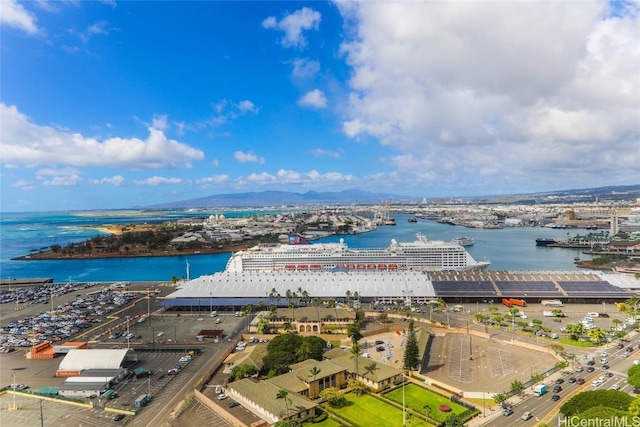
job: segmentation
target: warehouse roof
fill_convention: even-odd
[[[71,349],[61,362],[59,368],[60,371],[78,371],[90,369],[119,369],[129,350],[125,349]]]
[[[175,292],[167,296],[167,299],[176,298],[200,298],[204,301],[210,298],[233,298],[268,297],[274,288],[283,298],[287,291],[300,288],[310,295],[321,298],[344,297],[348,291],[352,294],[356,292],[362,297],[391,296],[402,296],[411,291],[413,296],[435,297],[435,291],[427,275],[421,272],[411,271],[383,272],[253,272],[231,273],[226,271],[210,275],[202,276],[192,280],[183,285]]]

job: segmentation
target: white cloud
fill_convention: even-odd
[[[340,158],[342,155],[343,150],[336,151],[332,151],[319,148],[316,148],[311,150],[311,154],[316,158],[325,157]]]
[[[195,183],[200,186],[206,187],[223,184],[229,182],[230,179],[228,175],[223,174],[221,175],[216,175],[208,177],[195,180]]]
[[[337,184],[351,184],[357,181],[352,175],[347,175],[337,172],[329,172],[322,174],[315,170],[305,172],[301,172],[290,170],[281,169],[274,175],[266,172],[258,173],[253,173],[245,177],[240,177],[235,184],[240,187],[250,184],[273,187],[280,186],[299,186],[311,188],[330,188]]]
[[[281,41],[282,46],[287,47],[298,47],[303,48],[306,44],[306,40],[303,34],[303,30],[318,29],[322,14],[307,7],[303,8],[291,14],[287,15],[279,21],[274,17],[268,17],[262,23],[263,27],[269,29],[278,29],[285,33]]]
[[[169,178],[154,176],[141,180],[134,180],[134,183],[138,185],[147,185],[151,186],[164,185],[175,185],[184,183],[184,180],[180,178]]]
[[[30,13],[20,4],[15,0],[2,0],[0,3],[0,23],[26,32],[30,34],[35,34],[39,31],[36,25],[36,17]]]
[[[342,51],[352,70],[347,115],[341,127],[346,136],[356,139],[371,136],[398,151],[399,155],[385,160],[404,174],[421,175],[428,166],[428,179],[460,186],[481,174],[495,187],[499,184],[517,185],[521,188],[595,185],[605,182],[636,182],[640,172],[640,58],[638,5],[630,3],[614,17],[610,15],[605,1],[569,2],[335,2],[350,27],[345,33],[351,36],[342,46]]]
[[[11,186],[15,188],[18,188],[27,191],[32,191],[36,189],[37,187],[28,181],[21,179],[12,184]]]
[[[292,61],[293,66],[292,71],[292,77],[296,79],[309,79],[313,78],[317,75],[320,70],[320,63],[316,61],[310,60],[306,58],[297,58]]]
[[[262,157],[258,156],[252,152],[249,152],[245,153],[241,151],[235,151],[233,156],[235,160],[241,163],[246,163],[251,162],[263,164],[265,163],[265,159]]]
[[[0,149],[0,161],[7,164],[19,164],[27,166],[49,165],[54,164],[87,167],[97,166],[130,169],[149,169],[173,167],[190,167],[192,161],[204,159],[204,153],[183,143],[167,138],[161,130],[152,127],[148,127],[149,135],[146,139],[113,137],[103,141],[64,130],[35,124],[15,107],[0,103],[0,121],[3,127]]]
[[[49,186],[75,186],[79,183],[82,182],[82,178],[78,175],[66,175],[62,176],[55,176],[50,179],[43,179],[41,182],[42,185]]]
[[[125,182],[125,178],[120,175],[116,175],[112,177],[107,177],[99,179],[89,179],[86,181],[90,184],[95,185],[107,185],[116,186],[116,187],[120,186]]]
[[[82,42],[86,44],[91,38],[97,35],[107,35],[115,29],[106,27],[108,25],[107,21],[101,20],[90,26],[82,33],[78,35],[81,38]]]
[[[319,109],[327,107],[327,100],[325,95],[321,90],[315,89],[316,90],[309,91],[298,100],[298,105],[306,107],[310,107]]]
[[[238,108],[241,114],[252,113],[256,114],[258,113],[258,109],[253,102],[252,102],[248,100],[239,101]]]

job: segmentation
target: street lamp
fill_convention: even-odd
[[[130,339],[129,324],[130,316],[126,316],[127,336],[126,334],[127,340],[127,348],[129,351],[130,347]]]
[[[210,312],[213,312],[212,307],[212,292],[209,292],[210,300]]]

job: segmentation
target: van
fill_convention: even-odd
[[[599,317],[599,313],[595,312],[590,312],[585,315],[588,317],[595,318]]]

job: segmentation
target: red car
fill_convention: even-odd
[[[581,378],[577,379],[576,383],[579,385],[583,385],[585,383],[585,379],[584,378]]]

